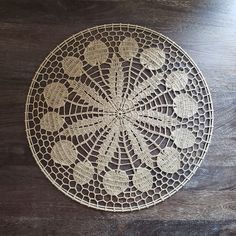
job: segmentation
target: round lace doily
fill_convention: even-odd
[[[212,103],[208,87],[200,71],[191,59],[181,48],[168,38],[152,30],[135,25],[119,24],[111,24],[91,28],[74,35],[55,48],[46,58],[37,71],[30,87],[26,104],[26,128],[28,140],[35,159],[44,173],[57,188],[73,199],[81,203],[94,208],[111,211],[130,211],[148,207],[164,200],[175,193],[189,180],[201,163],[208,147],[212,131],[213,117]]]

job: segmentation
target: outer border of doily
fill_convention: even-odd
[[[207,152],[211,142],[213,132],[214,124],[214,111],[212,99],[210,90],[204,76],[199,68],[193,60],[184,49],[177,44],[168,37],[156,31],[143,26],[131,24],[121,23],[113,23],[111,24],[104,24],[88,28],[77,33],[71,36],[58,45],[45,57],[43,61],[38,68],[31,82],[27,96],[25,107],[25,122],[26,134],[29,145],[34,158],[43,173],[58,190],[75,201],[81,204],[94,209],[112,212],[130,212],[148,208],[162,202],[167,199],[171,196],[179,191],[192,177],[200,166]],[[208,139],[206,140],[207,146],[202,156],[201,156],[199,164],[195,167],[191,173],[180,185],[170,192],[164,197],[152,202],[139,207],[125,208],[107,207],[103,207],[97,204],[88,204],[85,200],[75,198],[73,195],[61,188],[49,174],[41,164],[38,159],[30,139],[30,135],[28,127],[28,107],[31,91],[36,81],[36,78],[40,69],[59,47],[65,44],[64,43],[69,41],[79,34],[83,34],[89,30],[93,30],[99,28],[109,27],[113,27],[118,26],[122,27],[122,26],[138,28],[145,29],[145,30],[158,35],[164,38],[173,45],[181,51],[189,60],[192,64],[198,71],[198,73],[201,77],[208,92],[209,99],[211,103],[212,116],[212,120],[210,128],[211,130],[208,135]]]

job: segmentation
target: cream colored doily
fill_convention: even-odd
[[[189,180],[201,163],[208,147],[212,131],[213,119],[212,103],[208,87],[200,71],[187,54],[171,40],[156,32],[140,26],[123,24],[111,24],[91,28],[74,35],[55,48],[46,58],[37,71],[30,87],[26,104],[26,113],[25,120],[28,140],[35,159],[44,173],[57,188],[73,199],[90,207],[111,211],[130,211],[148,207],[164,200],[176,192]]]

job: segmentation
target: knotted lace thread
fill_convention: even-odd
[[[110,211],[130,211],[146,208],[162,201],[174,194],[189,180],[201,163],[208,148],[212,132],[213,122],[213,111],[210,93],[205,80],[197,66],[183,50],[171,40],[157,32],[140,26],[125,24],[110,24],[87,29],[74,35],[55,48],[46,58],[39,68],[34,77],[27,96],[25,119],[27,136],[33,155],[43,172],[58,189],[76,201],[93,208]]]

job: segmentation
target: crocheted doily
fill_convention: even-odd
[[[121,24],[110,24],[91,28],[74,35],[55,48],[46,58],[37,71],[30,87],[26,104],[26,128],[28,140],[35,159],[44,173],[57,188],[73,199],[81,203],[94,208],[111,211],[130,211],[148,207],[164,200],[175,193],[189,180],[201,163],[208,147],[212,131],[213,117],[212,103],[208,87],[199,69],[185,52],[181,48],[168,38],[152,30],[135,25]]]

